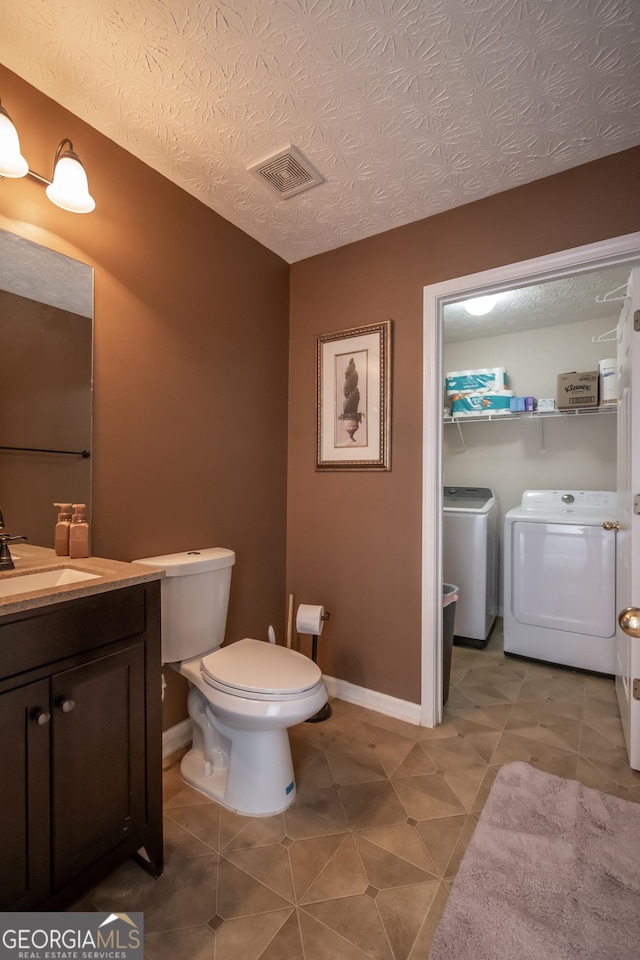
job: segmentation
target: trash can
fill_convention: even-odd
[[[458,597],[458,587],[452,584],[443,583],[443,603],[442,626],[443,651],[442,660],[443,678],[442,676],[443,705],[448,701],[452,653],[456,604]]]

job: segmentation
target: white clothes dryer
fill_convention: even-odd
[[[615,674],[615,634],[616,532],[603,529],[603,523],[617,518],[617,494],[610,491],[550,490],[526,490],[520,506],[506,512],[504,533],[504,651],[508,653],[610,675]]]
[[[475,646],[484,646],[496,616],[498,599],[499,517],[497,501],[491,488],[445,486],[443,493],[443,580],[458,587],[459,593],[455,614],[454,639],[473,641]]]

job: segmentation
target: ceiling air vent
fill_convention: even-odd
[[[286,199],[320,184],[325,180],[298,149],[293,146],[289,147],[247,169],[269,185],[272,190],[282,199]]]

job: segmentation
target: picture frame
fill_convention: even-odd
[[[390,470],[391,350],[392,320],[317,336],[316,384],[317,390],[316,470]]]

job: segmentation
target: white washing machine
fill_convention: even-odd
[[[477,646],[485,644],[497,613],[498,593],[498,544],[499,524],[498,504],[491,488],[445,486],[443,494],[443,581],[459,587],[459,597],[456,608],[454,631],[455,638],[475,641]]]
[[[615,636],[616,532],[603,529],[603,522],[617,519],[617,494],[609,491],[549,490],[529,490],[524,492],[521,505],[506,513],[504,535],[504,651],[508,653],[611,675],[615,673]]]

